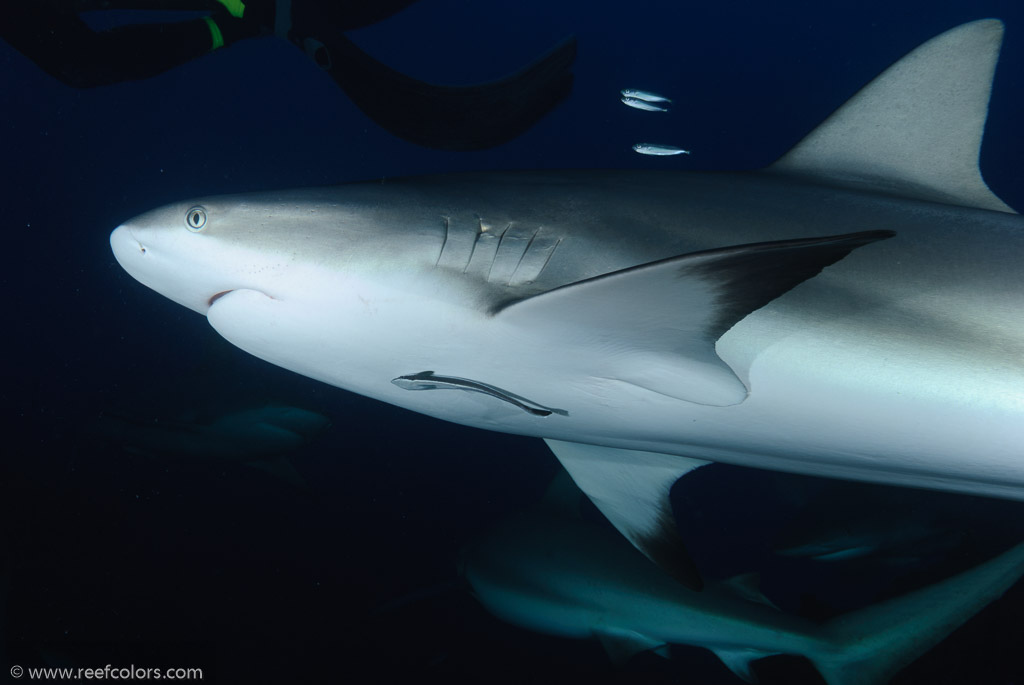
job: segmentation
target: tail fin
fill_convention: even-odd
[[[1024,542],[988,561],[937,583],[866,608],[840,616],[825,624],[827,646],[819,653],[807,654],[829,685],[871,685],[887,682],[893,675],[929,650],[966,621],[1013,586],[1024,572]]]

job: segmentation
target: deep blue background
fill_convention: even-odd
[[[0,491],[9,575],[7,605],[0,618],[9,658],[25,664],[203,665],[220,679],[339,682],[369,667],[385,682],[432,676],[462,682],[580,679],[633,682],[738,682],[706,652],[683,649],[674,663],[642,658],[623,671],[613,670],[598,645],[536,636],[493,620],[462,590],[441,591],[454,581],[457,549],[500,517],[539,496],[556,465],[540,442],[459,428],[378,404],[273,368],[221,343],[202,318],[145,289],[119,269],[106,238],[121,221],[164,203],[192,196],[459,170],[557,168],[753,169],[773,161],[877,73],[923,41],[961,22],[996,15],[1008,25],[980,164],[990,187],[1011,205],[1024,208],[1024,8],[1018,0],[922,2],[730,2],[700,6],[640,0],[625,3],[477,2],[424,0],[391,20],[351,35],[368,51],[401,71],[434,82],[470,83],[510,73],[573,32],[580,39],[574,93],[554,113],[514,142],[486,152],[444,153],[415,147],[378,129],[295,48],[273,37],[241,43],[146,81],[76,92],[55,81],[5,44],[0,44],[4,327]],[[328,434],[293,458],[310,487],[300,492],[257,471],[229,463],[146,459],[103,445],[89,435],[89,426],[105,408],[145,407],[171,414],[247,401],[289,401],[328,413],[335,421]],[[902,676],[902,682],[1022,682],[1018,661],[1023,603],[1019,589]],[[722,526],[709,535],[692,534],[709,567],[736,556],[752,525],[774,521],[756,475],[720,470],[719,480],[737,479],[732,498],[717,499]],[[669,115],[640,113],[617,102],[621,87],[646,87],[675,97]],[[690,157],[656,159],[635,155],[629,145],[642,141],[677,144],[694,151]],[[978,528],[1011,528],[1023,518],[1018,506]],[[434,588],[440,593],[379,614],[389,601]],[[783,663],[780,683],[814,677],[798,664]]]

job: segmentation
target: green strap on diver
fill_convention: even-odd
[[[210,16],[204,17],[210,31],[212,44],[210,50],[213,51],[225,45],[222,32],[215,22]],[[242,18],[245,10],[245,4],[240,0],[218,0],[227,10],[232,17],[238,18]]]
[[[224,6],[233,17],[238,18],[242,18],[245,10],[245,4],[240,0],[216,0]]]
[[[212,44],[210,50],[212,51],[224,46],[223,36],[219,28],[213,19],[207,16],[204,19],[207,25],[211,35]]]

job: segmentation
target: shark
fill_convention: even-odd
[[[868,486],[862,483],[837,482],[831,487],[827,487],[778,532],[773,544],[774,552],[780,556],[831,563],[855,561],[883,564],[902,564],[940,553],[948,554],[971,535],[966,502],[953,504],[949,495],[932,491]]]
[[[983,563],[929,585],[838,616],[820,624],[777,610],[746,575],[709,585],[700,593],[676,583],[607,526],[583,519],[579,507],[582,494],[561,471],[540,503],[500,522],[461,552],[460,571],[481,604],[498,618],[527,629],[560,637],[599,640],[613,661],[621,664],[644,650],[671,657],[669,645],[682,644],[710,649],[739,679],[757,683],[753,662],[778,653],[808,657],[829,685],[867,685],[886,682],[1012,586],[1024,572],[1024,542]]]
[[[994,18],[954,27],[920,46],[876,77],[776,162],[763,170],[736,172],[617,170],[521,171],[441,175],[183,200],[129,219],[109,235],[114,257],[136,281],[202,315],[228,341],[263,360],[349,391],[434,417],[483,429],[543,438],[585,493],[632,543],[678,579],[698,588],[700,581],[676,531],[669,495],[674,481],[711,461],[803,474],[1024,500],[1024,220],[989,189],[980,172],[979,156],[1004,26]]]
[[[263,406],[225,411],[204,420],[145,416],[122,412],[104,412],[91,426],[92,433],[122,446],[126,451],[149,456],[210,458],[237,462],[267,472],[294,486],[305,487],[305,481],[285,455],[309,443],[329,427],[331,420],[318,412],[290,405],[270,403]]]
[[[95,432],[122,443],[131,451],[147,454],[172,454],[220,458],[245,462],[270,458],[297,449],[312,440],[329,426],[330,420],[322,414],[299,407],[279,404],[269,404],[261,407],[241,409],[222,413],[206,420],[190,420],[158,418],[142,418],[124,413],[108,412],[101,415],[96,423]]]

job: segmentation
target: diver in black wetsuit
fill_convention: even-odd
[[[360,109],[392,134],[427,147],[452,150],[482,149],[504,143],[528,129],[568,94],[572,81],[571,68],[575,53],[575,39],[569,38],[551,52],[519,72],[499,80],[471,86],[443,86],[415,80],[380,63],[349,40],[342,32],[376,23],[413,4],[414,0],[75,0],[0,0],[0,35],[49,74],[73,87],[90,87],[150,77],[217,49],[247,38],[275,34],[288,39],[330,75]],[[108,31],[93,31],[79,18],[78,12],[104,9],[207,10],[210,15],[181,22],[121,26]]]

